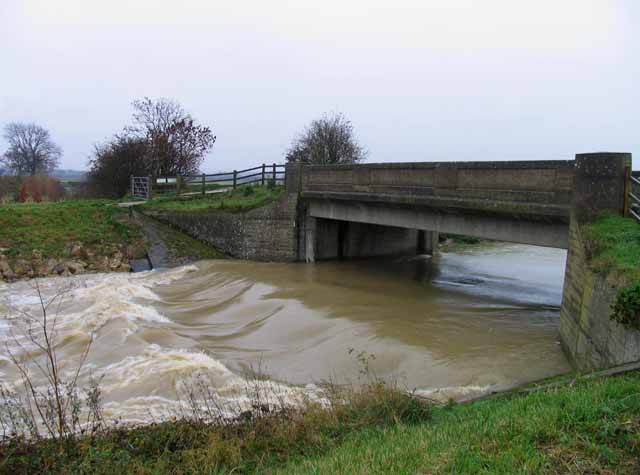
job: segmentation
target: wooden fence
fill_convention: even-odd
[[[224,189],[233,189],[245,185],[258,185],[263,186],[271,184],[277,185],[284,184],[285,176],[285,165],[273,164],[264,164],[248,169],[208,174],[177,176],[139,177],[131,177],[133,195],[141,194],[139,189],[143,178],[150,184],[147,197],[154,195],[174,194],[178,195],[199,193],[203,195]]]

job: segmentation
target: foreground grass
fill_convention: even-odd
[[[53,203],[14,204],[0,205],[0,247],[6,249],[4,254],[14,259],[31,259],[33,250],[40,250],[45,257],[58,258],[66,257],[65,250],[69,242],[80,241],[87,247],[99,254],[107,247],[123,247],[140,239],[140,231],[122,219],[126,212],[116,207],[114,202],[106,200],[78,200]]]
[[[586,380],[525,395],[512,394],[463,405],[453,405],[426,410],[424,405],[411,398],[398,398],[397,393],[367,392],[332,414],[314,406],[303,413],[295,412],[278,414],[224,428],[198,423],[172,422],[129,430],[121,429],[93,439],[83,439],[65,456],[52,444],[44,442],[31,446],[5,446],[0,454],[0,473],[63,473],[214,474],[247,473],[296,474],[506,474],[640,474],[640,372],[612,378]]]
[[[640,225],[635,220],[615,215],[605,215],[586,226],[586,234],[592,265],[595,270],[611,275],[627,283],[640,282]]]
[[[245,211],[256,208],[277,200],[284,192],[284,188],[279,186],[274,188],[262,187],[243,186],[230,191],[202,196],[197,196],[182,198],[169,197],[167,198],[158,198],[147,202],[143,207],[150,210],[191,211],[202,211],[212,209],[224,209],[234,212]]]
[[[454,407],[436,409],[431,422],[413,426],[403,424],[360,431],[354,434],[335,451],[318,457],[308,458],[297,457],[284,466],[274,468],[272,474],[441,474],[640,474],[640,373],[625,376],[580,382],[574,385],[543,391],[525,396],[502,397]]]

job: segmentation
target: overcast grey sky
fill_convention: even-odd
[[[325,111],[342,111],[352,120],[362,144],[370,151],[369,161],[568,159],[578,152],[606,150],[634,152],[634,168],[640,168],[640,38],[640,3],[636,0],[387,0],[326,0],[320,1],[246,0],[0,0],[0,127],[11,121],[33,121],[48,127],[64,152],[61,167],[83,169],[95,143],[106,139],[130,121],[132,100],[143,96],[176,98],[196,119],[212,127],[219,138],[203,167],[206,171],[237,168],[265,162],[282,162],[284,151],[298,130]]]

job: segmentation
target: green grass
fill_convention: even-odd
[[[127,212],[116,207],[112,201],[102,200],[79,200],[54,203],[14,204],[0,205],[0,247],[8,249],[4,254],[13,259],[31,259],[33,249],[41,250],[45,258],[49,257],[56,258],[65,257],[65,249],[69,242],[80,241],[87,247],[99,253],[104,247],[124,246],[140,238],[140,231],[119,218]]]
[[[313,458],[296,458],[283,467],[275,468],[272,473],[285,474],[432,474],[586,474],[640,474],[640,375],[636,373],[626,376],[580,383],[523,396],[504,397],[435,410],[432,422],[415,426],[399,425],[360,431],[354,434],[335,451]]]
[[[427,412],[412,403],[375,392],[342,408],[338,414],[328,414],[317,407],[302,415],[298,413],[271,416],[259,421],[251,421],[222,430],[198,423],[171,422],[129,430],[120,429],[93,440],[83,439],[64,457],[48,442],[27,446],[4,446],[0,455],[0,473],[14,474],[47,471],[51,473],[224,474],[234,473],[305,474],[469,474],[640,474],[640,372],[604,379],[587,379],[525,395],[509,394],[468,404],[437,407]]]
[[[596,271],[610,275],[616,279],[626,283],[640,282],[640,224],[632,219],[614,215],[605,215],[586,225],[586,238],[592,266]]]
[[[188,211],[203,211],[213,209],[224,209],[233,212],[245,211],[256,208],[277,200],[283,194],[284,189],[280,187],[271,188],[267,187],[262,187],[242,186],[228,192],[182,198],[171,197],[157,198],[149,201],[144,205],[144,209],[155,210]]]

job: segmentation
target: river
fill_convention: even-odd
[[[68,375],[75,368],[92,334],[93,342],[79,380],[84,385],[90,376],[100,378],[108,417],[137,422],[164,417],[168,408],[176,404],[182,387],[195,373],[204,374],[218,393],[230,400],[244,397],[244,375],[249,368],[259,369],[282,394],[317,391],[318,384],[326,380],[355,383],[371,376],[393,380],[404,387],[435,397],[462,399],[565,372],[570,369],[559,344],[559,310],[566,253],[559,250],[519,245],[494,243],[429,257],[290,264],[219,260],[204,261],[180,268],[131,274],[99,274],[39,280],[45,302],[63,290],[65,294],[49,307],[49,315],[56,318],[58,358]],[[39,300],[31,282],[0,284],[0,316],[13,317],[0,319],[0,336],[10,346],[0,350],[0,377],[3,383],[19,390],[18,375],[8,357],[8,350],[19,356],[27,349],[21,334],[24,314],[39,315]]]

